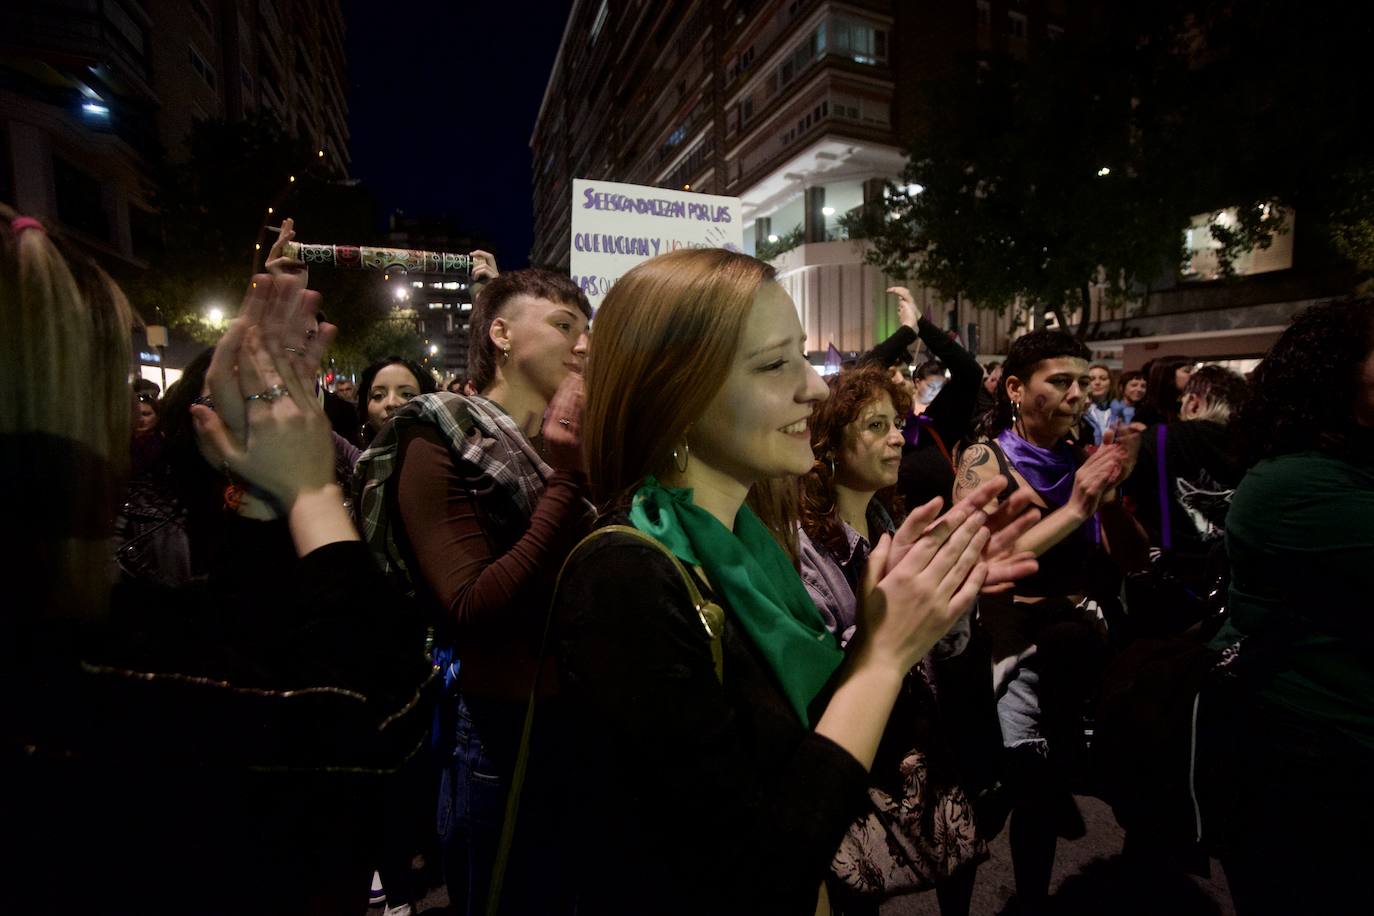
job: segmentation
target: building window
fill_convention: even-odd
[[[1026,36],[1026,30],[1027,20],[1025,15],[1021,13],[1013,11],[1008,11],[1008,35],[1015,39],[1024,39]]]
[[[820,25],[815,36],[816,51],[821,54],[833,54],[850,58],[859,63],[874,64],[887,59],[887,32],[866,23],[839,16],[828,19]]]
[[[53,171],[58,218],[67,226],[107,242],[110,235],[109,215],[105,210],[100,182],[60,156],[53,156]]]
[[[216,85],[215,72],[203,56],[198,53],[194,46],[188,46],[190,63],[192,68],[210,88],[214,89]]]

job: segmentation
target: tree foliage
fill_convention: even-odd
[[[1056,309],[1083,304],[1093,282],[1120,298],[1175,279],[1183,254],[1183,232],[1196,214],[1231,212],[1236,218],[1212,224],[1222,271],[1230,273],[1238,256],[1288,230],[1280,215],[1287,206],[1301,214],[1305,232],[1367,271],[1374,262],[1374,193],[1370,193],[1371,153],[1356,139],[1370,112],[1374,81],[1362,60],[1374,31],[1374,12],[1325,0],[1296,4],[1270,0],[1161,0],[1146,4],[1116,4],[1094,30],[1036,43],[1028,62],[997,58],[981,68],[971,58],[949,79],[925,85],[919,105],[923,115],[900,186],[890,186],[887,205],[852,220],[850,233],[871,239],[870,260],[893,276],[915,278],[951,298],[960,294],[999,311],[1017,298]]]
[[[251,273],[260,270],[276,233],[268,230],[286,216],[295,218],[299,240],[327,243],[362,243],[374,240],[377,208],[369,193],[355,182],[332,180],[309,142],[290,136],[270,114],[258,114],[241,121],[209,120],[196,123],[187,139],[188,158],[165,164],[157,175],[155,199],[164,244],[150,256],[150,268],[120,277],[135,305],[149,321],[157,319],[210,343],[220,332],[205,321],[207,305],[214,303],[233,315]],[[367,272],[315,270],[309,285],[322,293],[327,318],[341,328],[333,356],[337,363],[351,368],[366,362],[369,354],[390,345],[406,356],[419,353],[419,336],[392,325],[392,309],[380,276]]]

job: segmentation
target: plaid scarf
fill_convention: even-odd
[[[532,515],[552,469],[544,462],[513,419],[492,402],[482,397],[467,397],[444,392],[417,396],[400,409],[382,428],[371,445],[359,458],[354,473],[354,488],[358,493],[358,524],[364,539],[383,571],[409,595],[415,595],[415,584],[396,545],[393,519],[389,518],[385,496],[386,484],[396,470],[401,431],[420,423],[435,426],[448,444],[454,460],[476,468],[506,492],[527,517]]]

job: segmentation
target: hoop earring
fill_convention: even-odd
[[[836,467],[834,458],[833,454],[829,456],[828,461],[829,469],[832,480],[833,480],[836,474]]]
[[[681,445],[681,454],[679,454],[679,449],[675,446],[671,453],[672,458],[677,471],[681,474],[685,474],[690,460],[690,452],[689,445],[685,439],[684,439]]]

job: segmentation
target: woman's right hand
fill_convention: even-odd
[[[549,404],[544,418],[542,433],[549,465],[556,470],[585,471],[585,465],[581,437],[581,425],[585,399],[583,376],[576,372],[568,372]]]
[[[899,323],[915,330],[920,317],[920,312],[909,289],[901,286],[887,288],[887,292],[896,295],[898,299],[898,307]]]
[[[1099,446],[1075,472],[1073,492],[1066,504],[1085,520],[1096,513],[1104,496],[1121,478],[1128,456],[1124,446],[1110,443]]]
[[[962,501],[932,526],[941,503],[938,498],[910,513],[894,537],[882,536],[869,557],[865,573],[855,659],[859,665],[872,664],[901,675],[918,663],[962,615],[972,607],[988,573],[980,557],[990,538],[987,513],[977,507],[992,499],[1006,483],[999,479],[981,487],[971,498]],[[910,545],[899,558],[894,552],[894,545]]]
[[[307,288],[309,277],[308,266],[300,259],[286,256],[285,251],[287,244],[295,239],[294,219],[286,218],[282,220],[277,238],[271,247],[264,265],[267,272],[277,279],[288,279],[296,283],[302,288]]]
[[[319,490],[334,483],[333,454],[328,422],[313,390],[313,371],[336,329],[323,323],[317,336],[308,343],[306,352],[288,352],[285,340],[292,318],[300,310],[318,311],[318,294],[303,291],[292,278],[254,277],[240,314],[217,345],[206,379],[216,409],[198,405],[192,408],[203,452],[219,457],[228,471],[265,491],[287,509],[301,493]],[[283,393],[273,398],[259,397],[278,386]]]

